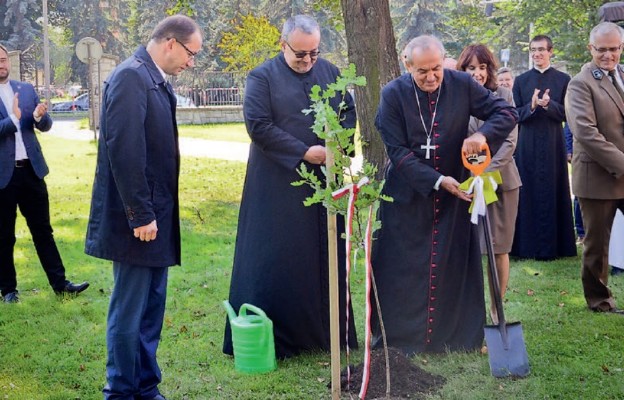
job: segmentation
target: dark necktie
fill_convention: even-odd
[[[616,70],[612,70],[608,72],[608,74],[610,77],[612,82],[619,94],[622,98],[624,101],[624,93],[617,81],[616,74]]]

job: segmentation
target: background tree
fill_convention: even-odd
[[[49,29],[50,47],[50,56],[51,72],[52,78],[57,88],[62,87],[70,83],[72,73],[70,61],[74,51],[74,47],[64,29],[60,28]]]
[[[345,28],[348,47],[349,61],[355,64],[359,75],[366,77],[367,85],[355,87],[356,106],[364,157],[372,164],[378,167],[378,178],[381,174],[381,170],[386,160],[386,155],[384,146],[374,124],[377,107],[379,103],[381,87],[400,74],[398,59],[392,22],[390,14],[389,4],[387,0],[341,0],[341,5],[344,18]]]
[[[456,5],[449,14],[448,24],[456,48],[460,49],[471,43],[485,43],[493,49],[495,54],[500,54],[500,50],[504,48],[510,49],[511,57],[509,64],[517,73],[528,69],[528,44],[530,37],[540,34],[549,35],[553,40],[555,57],[553,61],[564,62],[568,73],[575,74],[589,58],[586,46],[590,30],[597,22],[597,9],[608,1],[602,0],[552,0],[546,3],[537,0],[511,1],[495,3],[490,18],[485,15],[484,6],[477,0],[467,0]]]
[[[597,22],[597,8],[607,0],[552,0],[546,3],[541,0],[512,0],[495,2],[490,18],[485,15],[485,7],[480,0],[412,0],[354,1],[338,0],[59,0],[48,0],[50,28],[62,28],[71,48],[83,37],[90,36],[99,40],[105,51],[124,59],[146,40],[156,23],[171,13],[183,13],[197,20],[204,33],[204,51],[197,57],[195,70],[183,78],[199,83],[207,71],[223,70],[227,65],[220,56],[224,49],[219,47],[224,32],[233,32],[233,28],[239,21],[238,15],[254,14],[265,16],[269,23],[279,28],[288,17],[301,13],[312,14],[321,26],[322,40],[321,49],[323,56],[342,68],[348,65],[347,59],[357,55],[348,53],[346,33],[350,34],[343,18],[343,12],[359,10],[374,15],[381,9],[389,5],[392,21],[361,19],[363,26],[372,27],[378,23],[387,26],[393,22],[397,48],[402,48],[410,38],[423,33],[431,33],[441,38],[450,54],[456,57],[464,46],[473,43],[486,43],[498,55],[503,47],[511,50],[510,66],[520,73],[528,67],[528,34],[546,33],[554,38],[556,61],[565,61],[569,73],[575,73],[589,58],[585,47],[590,28]],[[42,65],[41,38],[41,0],[1,0],[0,5],[0,41],[11,49],[18,49],[25,52],[22,65],[34,69],[35,61]],[[86,83],[86,65],[79,62],[72,53],[72,81]],[[351,36],[349,40],[359,47],[368,45],[373,36],[384,33],[374,29],[360,31],[366,40]],[[399,65],[395,58],[388,58],[389,62]],[[358,70],[363,72],[364,64],[358,63]],[[34,73],[27,77],[34,82]],[[52,43],[52,54],[56,44]]]
[[[257,17],[251,14],[246,15],[240,15],[238,23],[234,26],[232,31],[224,33],[218,46],[221,51],[221,59],[225,62],[227,66],[224,70],[247,72],[259,65],[266,60],[276,55],[280,50],[279,42],[280,34],[279,30],[273,25],[272,25],[265,16]]]
[[[403,49],[410,39],[423,34],[431,34],[436,36],[441,39],[446,46],[449,40],[448,21],[449,10],[453,7],[456,2],[455,0],[390,0],[391,14],[393,18],[398,47]]]
[[[6,0],[3,22],[6,29],[5,32],[9,34],[3,37],[8,38],[5,43],[13,49],[17,50],[26,51],[34,43],[35,39],[40,38],[40,31],[35,27],[38,25],[35,21],[40,15],[39,3],[35,0]]]

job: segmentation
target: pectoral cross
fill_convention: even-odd
[[[426,152],[425,158],[427,159],[430,159],[430,150],[435,150],[435,145],[431,145],[431,139],[429,136],[425,145],[421,145],[420,148],[427,151]]]

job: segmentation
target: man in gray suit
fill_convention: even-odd
[[[585,237],[582,261],[582,283],[588,307],[595,312],[607,312],[624,315],[624,310],[618,309],[607,285],[609,268],[607,256],[612,223],[617,209],[624,210],[624,95],[623,68],[619,65],[624,37],[623,29],[611,22],[602,22],[591,30],[588,48],[592,56],[592,61],[584,66],[579,74],[572,79],[568,87],[566,102],[566,114],[574,139],[574,152],[572,162],[573,192],[579,199],[585,230]]]
[[[0,290],[4,303],[15,303],[19,301],[13,252],[16,241],[15,228],[18,206],[28,225],[41,264],[53,289],[57,294],[82,292],[90,285],[86,282],[75,284],[66,279],[64,266],[55,242],[50,222],[49,201],[47,187],[43,178],[48,174],[48,168],[34,130],[47,131],[52,127],[52,120],[47,112],[47,105],[40,102],[32,85],[9,79],[10,71],[10,62],[7,49],[0,44]]]

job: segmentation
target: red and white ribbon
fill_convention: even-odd
[[[372,305],[370,300],[372,272],[371,254],[372,236],[372,226],[374,208],[372,204],[369,208],[368,220],[367,221],[364,246],[365,246],[365,266],[366,270],[365,283],[365,346],[363,366],[363,374],[361,387],[359,395],[359,399],[365,399],[370,376],[371,338],[372,340],[371,323]]]
[[[349,340],[349,321],[350,287],[349,280],[351,268],[351,256],[352,252],[351,239],[353,228],[353,217],[355,209],[355,203],[361,187],[369,182],[368,177],[363,177],[356,185],[350,184],[332,193],[332,198],[335,200],[340,198],[349,193],[345,233],[346,259],[346,328],[345,332],[346,336],[347,378],[347,382],[350,382],[349,353],[350,355]],[[370,290],[370,277],[369,273],[370,263],[370,233],[372,206],[370,207],[367,225],[365,243],[366,265],[366,289],[367,293],[366,302],[366,323],[365,332],[366,341],[365,345],[366,349],[365,353],[364,370],[362,385],[359,397],[364,400],[369,380],[370,360],[370,302],[369,298]]]

